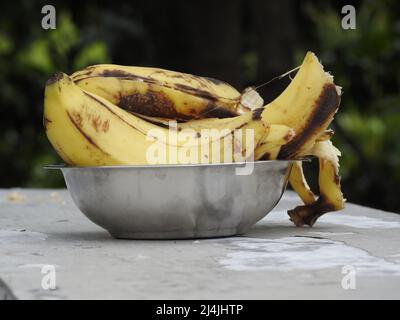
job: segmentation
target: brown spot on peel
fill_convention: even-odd
[[[334,175],[334,180],[335,184],[340,185],[341,178],[340,177],[336,172]]]
[[[270,153],[266,152],[260,159],[261,161],[265,160],[263,161],[267,160],[270,160],[271,158],[271,157]]]
[[[104,103],[89,93],[84,91],[82,92],[91,99],[95,101],[100,105],[105,108],[111,113],[122,121],[129,126],[134,129],[140,132],[147,134],[148,133],[144,132],[141,131],[137,128],[133,126],[119,115],[116,113],[111,109]]]
[[[174,84],[174,87],[181,90],[182,91],[187,93],[192,94],[198,97],[204,98],[213,101],[217,101],[218,99],[219,98],[208,91],[204,90],[203,90],[186,85],[177,83],[178,84]]]
[[[117,105],[124,110],[141,114],[148,116],[160,116],[174,119],[178,118],[187,120],[188,116],[178,113],[174,107],[173,101],[167,96],[163,93],[149,90],[144,94],[136,93],[129,95],[121,96],[119,101]]]
[[[75,123],[80,127],[82,127],[82,121],[83,123],[82,115],[78,112],[74,112],[70,115],[73,117]]]
[[[48,126],[48,124],[52,122],[51,120],[44,116],[43,119],[43,125],[46,130]]]
[[[333,115],[336,111],[340,103],[340,97],[334,84],[331,83],[324,86],[321,94],[315,103],[316,105],[313,110],[313,113],[309,116],[308,121],[303,130],[297,133],[295,137],[288,143],[283,146],[280,151],[278,157],[280,159],[287,159],[295,157],[297,152],[299,151],[302,146],[314,133],[318,129],[326,123]]]
[[[87,135],[82,129],[81,126],[76,123],[74,118],[68,111],[67,114],[71,122],[74,126],[88,142],[93,146],[98,149],[102,152],[106,154],[108,154],[100,148],[92,139],[92,138]]]
[[[141,76],[135,74],[120,70],[106,69],[99,73],[92,74],[92,73],[87,74],[87,76],[82,77],[74,79],[75,82],[78,83],[89,78],[98,77],[113,77],[121,79],[130,80],[142,80],[143,82],[155,84],[159,84],[160,83],[156,80],[149,77],[145,77]]]
[[[102,130],[105,134],[109,129],[109,121],[107,118],[107,120],[103,122],[102,129]]]
[[[312,227],[315,223],[319,217],[326,213],[331,211],[335,211],[337,209],[333,205],[328,203],[322,194],[318,199],[318,200],[308,205],[297,206],[297,207],[291,210],[288,210],[288,215],[290,216],[290,220],[298,227],[302,227],[305,225]]]
[[[110,70],[106,69],[97,75],[97,76],[108,77],[114,77],[121,78],[136,76],[133,74],[125,71],[119,70]]]
[[[92,117],[91,122],[92,125],[96,131],[97,132],[99,132],[100,128],[102,124],[102,123],[101,119],[99,115],[96,115]]]
[[[144,94],[136,93],[129,95],[121,96],[117,105],[124,110],[148,116],[161,117],[180,120],[189,120],[194,118],[192,117],[197,115],[196,109],[190,108],[188,112],[194,116],[188,115],[178,112],[174,106],[174,102],[166,95],[162,92],[149,90]],[[211,103],[209,103],[198,116],[202,116],[210,118],[227,118],[237,116],[235,112],[226,109]]]
[[[170,128],[169,125],[168,125],[164,123],[153,120],[152,120],[148,118],[141,117],[141,114],[135,113],[131,113],[134,115],[143,119],[147,122],[151,123],[160,127],[169,129]],[[179,127],[178,126],[178,131],[180,131],[183,129]]]
[[[47,80],[46,85],[47,86],[51,85],[57,82],[63,78],[64,74],[61,72],[57,72]]]
[[[260,107],[262,108],[258,108],[252,111],[252,120],[260,120],[261,118],[261,116],[264,110],[264,107]]]

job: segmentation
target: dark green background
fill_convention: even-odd
[[[333,124],[336,133],[334,141],[342,150],[341,169],[343,189],[348,200],[379,208],[400,212],[399,188],[400,184],[400,29],[400,1],[301,1],[285,0],[275,1],[241,0],[221,1],[147,1],[55,1],[8,1],[2,4],[0,12],[0,101],[1,105],[0,160],[0,187],[59,187],[64,185],[60,174],[43,170],[42,165],[61,162],[45,137],[42,127],[43,91],[45,80],[58,70],[68,73],[91,64],[102,63],[154,66],[218,78],[229,82],[240,90],[250,85],[258,85],[298,65],[307,50],[312,50],[321,58],[323,63],[335,76],[336,82],[345,88],[341,108]],[[346,4],[354,4],[357,11],[357,30],[343,30],[341,26],[341,7]],[[57,10],[57,30],[43,30],[41,26],[41,7],[46,4],[53,4]],[[259,91],[267,101],[271,99],[288,83],[283,80],[274,82]]]

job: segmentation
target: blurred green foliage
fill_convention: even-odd
[[[28,1],[24,1],[7,7],[0,15],[0,96],[2,103],[0,150],[1,164],[0,168],[1,186],[50,187],[59,187],[65,185],[60,175],[43,170],[42,165],[50,163],[59,163],[59,159],[49,144],[42,128],[43,90],[46,79],[52,74],[59,70],[67,72],[81,68],[91,64],[111,62],[105,42],[96,39],[92,40],[84,37],[84,30],[80,29],[73,20],[70,10],[66,7],[59,11],[57,15],[57,29],[46,31],[41,28],[41,17],[40,10],[42,6]],[[30,22],[24,25],[24,17],[30,17],[25,20]]]
[[[336,132],[334,141],[342,151],[341,167],[342,183],[345,194],[350,201],[394,211],[400,211],[400,200],[397,194],[400,183],[400,145],[397,141],[400,135],[400,2],[395,0],[371,1],[356,1],[357,25],[356,30],[342,30],[340,9],[347,1],[326,2],[282,1],[287,11],[277,14],[272,5],[257,0],[245,1],[229,1],[230,9],[225,11],[228,2],[222,5],[206,0],[200,6],[183,2],[164,2],[120,1],[117,5],[110,2],[90,0],[84,3],[56,0],[57,26],[56,30],[42,30],[40,23],[42,16],[40,10],[46,1],[22,1],[8,2],[0,12],[0,99],[1,103],[0,162],[0,187],[20,186],[27,187],[59,187],[64,185],[61,175],[43,170],[42,165],[61,162],[49,144],[42,128],[43,91],[46,79],[59,70],[69,73],[89,65],[99,63],[114,63],[132,65],[150,65],[219,77],[236,85],[252,85],[269,80],[268,69],[277,75],[300,63],[306,51],[310,49],[317,53],[328,70],[334,73],[336,82],[344,88],[342,105],[333,125]],[[205,6],[222,11],[213,15]],[[238,61],[240,68],[231,68],[232,61]],[[286,28],[278,40],[273,35]],[[215,39],[203,30],[215,31]],[[275,44],[282,38],[283,50]],[[290,18],[282,24],[282,18],[290,13]],[[224,10],[225,21],[218,20]],[[203,21],[203,25],[197,26],[197,21]],[[264,90],[273,90],[272,85]],[[209,75],[209,70],[217,70]],[[284,59],[282,53],[289,57]]]

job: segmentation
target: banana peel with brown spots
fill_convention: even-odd
[[[334,147],[330,140],[334,131],[327,129],[339,107],[341,95],[341,88],[335,85],[332,76],[325,71],[315,55],[309,52],[295,77],[284,93],[264,109],[261,116],[264,121],[273,124],[281,124],[293,128],[296,133],[295,137],[281,148],[278,159],[293,159],[311,156],[319,158],[319,199],[311,191],[304,176],[301,162],[297,162],[293,165],[289,180],[290,184],[305,204],[288,211],[291,220],[297,226],[313,226],[317,219],[326,212],[335,211],[343,209],[345,200],[341,191],[339,171],[339,161],[340,151]]]
[[[330,142],[334,132],[328,128],[340,104],[341,88],[335,85],[332,76],[323,69],[315,54],[308,52],[295,77],[278,98],[262,107],[263,101],[254,88],[247,89],[241,94],[228,84],[214,79],[154,68],[130,67],[111,65],[92,66],[68,76],[60,73],[48,80],[46,90],[44,124],[49,139],[62,158],[68,163],[78,165],[147,164],[144,149],[148,144],[145,139],[146,133],[153,127],[167,129],[171,119],[178,120],[176,130],[192,129],[197,133],[192,140],[200,139],[200,129],[222,129],[227,127],[237,131],[246,128],[256,128],[258,139],[254,149],[254,160],[299,159],[310,156],[319,158],[319,198],[310,190],[302,169],[302,162],[298,161],[293,165],[289,178],[290,183],[305,204],[288,211],[290,218],[296,226],[313,225],[323,213],[343,209],[345,200],[341,191],[338,158],[341,152]]]

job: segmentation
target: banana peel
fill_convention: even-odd
[[[178,139],[169,128],[163,127],[143,119],[118,107],[107,100],[94,94],[83,90],[73,82],[69,76],[59,72],[47,82],[45,93],[44,120],[46,133],[50,142],[66,163],[85,166],[110,165],[156,164],[154,160],[159,164],[215,163],[222,162],[232,162],[237,158],[243,162],[243,155],[247,158],[254,157],[254,150],[251,146],[252,141],[244,139],[243,143],[238,143],[237,137],[246,137],[247,130],[252,130],[255,146],[266,142],[273,144],[275,153],[279,152],[281,145],[287,142],[282,136],[286,136],[292,129],[283,125],[268,125],[259,119],[255,119],[251,112],[233,118],[219,119],[210,118],[201,120],[201,127],[175,128],[185,139]],[[164,153],[158,160],[151,156],[152,151]],[[213,130],[204,140],[204,129],[211,129],[218,128],[222,130]],[[257,157],[263,157],[263,152],[258,151]],[[239,150],[234,149],[239,144]]]
[[[280,124],[293,128],[296,133],[295,137],[282,147],[277,157],[279,159],[295,159],[313,155],[319,159],[319,179],[320,195],[317,199],[309,187],[303,173],[301,162],[296,162],[293,166],[289,178],[289,182],[305,204],[288,211],[290,218],[296,226],[313,225],[320,216],[327,212],[340,210],[344,208],[344,199],[341,191],[339,171],[339,159],[340,151],[334,147],[330,140],[334,132],[328,128],[340,104],[341,88],[335,85],[332,76],[325,71],[315,55],[309,51],[306,56],[298,72],[286,90],[275,100],[260,110],[260,116],[262,120],[271,124]]]
[[[241,95],[235,88],[220,80],[167,70],[157,68],[137,67],[103,64],[88,67],[71,75],[71,79],[81,88],[102,97],[125,110],[147,116],[162,117],[177,120],[186,120],[202,118],[228,118],[238,115],[236,108],[241,100]]]
[[[328,212],[340,210],[344,208],[345,199],[341,190],[339,171],[339,161],[340,151],[334,146],[330,140],[316,142],[308,156],[317,156],[319,163],[319,191],[320,195],[317,200],[315,196],[310,189],[303,174],[301,162],[296,162],[292,168],[289,179],[289,183],[301,198],[305,204],[288,211],[291,221],[297,226],[301,227],[305,225],[313,226],[319,217]]]

